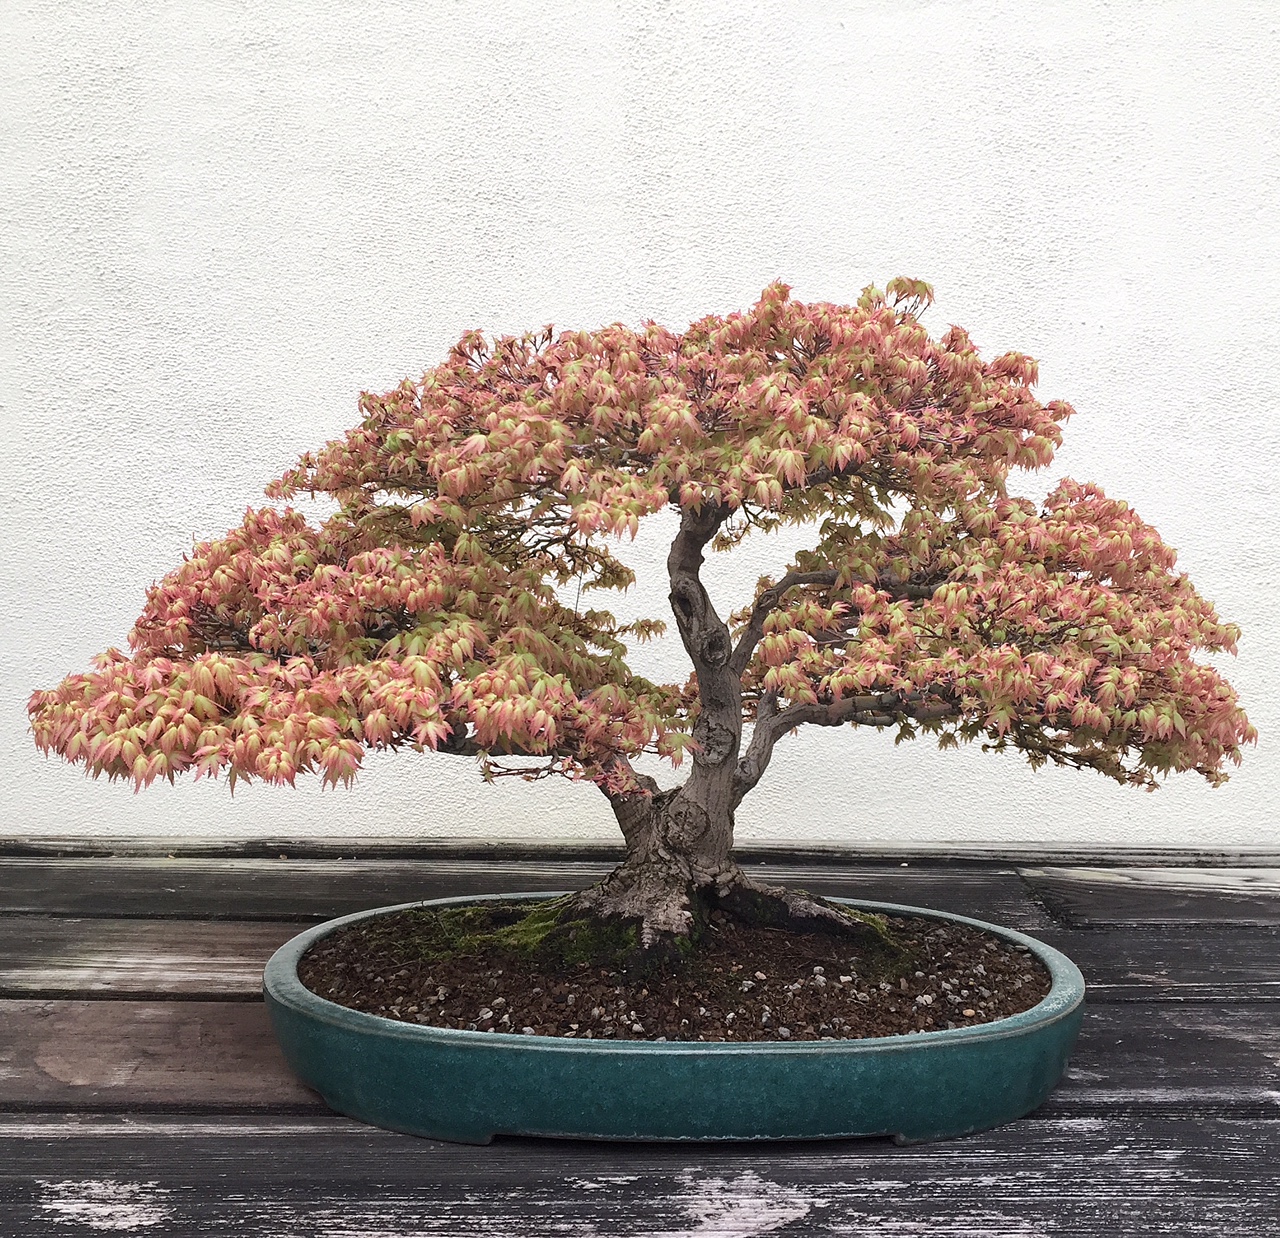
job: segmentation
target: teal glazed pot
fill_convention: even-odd
[[[312,944],[344,925],[408,908],[556,896],[552,894],[508,894],[397,905],[335,919],[300,934],[275,952],[264,971],[264,995],[277,1038],[291,1069],[336,1111],[380,1127],[448,1141],[485,1144],[497,1134],[624,1140],[773,1140],[892,1135],[899,1143],[933,1140],[984,1130],[1029,1114],[1043,1102],[1063,1073],[1083,1018],[1084,980],[1066,956],[1026,935],[967,918],[913,907],[848,899],[832,900],[865,910],[970,925],[1029,948],[1051,973],[1053,987],[1043,1001],[1028,1011],[983,1025],[879,1038],[806,1042],[705,1043],[589,1040],[433,1028],[390,1020],[337,1005],[310,992],[297,978],[297,964]]]

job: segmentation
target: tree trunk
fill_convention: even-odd
[[[694,938],[710,913],[721,909],[747,922],[809,931],[885,937],[884,925],[875,918],[852,912],[798,891],[762,885],[749,879],[732,859],[734,808],[768,763],[768,750],[755,752],[745,780],[739,766],[742,735],[741,666],[763,629],[763,616],[780,595],[767,597],[738,652],[737,660],[728,627],[716,611],[699,576],[703,550],[728,514],[728,509],[709,505],[697,510],[685,508],[667,561],[672,609],[680,636],[697,675],[699,711],[692,730],[692,773],[683,787],[663,792],[651,778],[636,775],[624,758],[617,759],[641,790],[613,793],[602,783],[626,840],[627,859],[601,882],[575,896],[565,910],[638,926],[639,946],[658,954],[678,950]],[[796,583],[809,577],[787,577],[784,582]]]
[[[576,904],[594,914],[639,924],[641,945],[647,948],[695,935],[697,924],[743,876],[731,856],[733,840],[732,796],[728,786],[717,785],[724,780],[699,775],[699,766],[684,787],[664,792],[651,789],[612,801],[627,845],[626,859],[602,882],[579,895]]]
[[[627,859],[607,879],[581,896],[579,905],[594,913],[638,923],[643,947],[690,938],[708,905],[739,881],[742,875],[731,859],[736,772],[742,732],[740,676],[731,668],[732,644],[728,627],[716,612],[699,576],[703,549],[729,513],[725,508],[708,505],[697,511],[683,509],[680,528],[667,559],[672,610],[680,636],[698,678],[699,712],[692,731],[693,770],[684,787],[661,793],[652,779],[637,779],[644,791],[609,796],[627,844]]]
[[[763,884],[750,878],[732,859],[734,794],[732,780],[721,776],[720,768],[701,763],[684,786],[663,793],[650,778],[639,778],[646,790],[611,799],[627,845],[626,859],[600,882],[572,898],[569,911],[637,926],[639,945],[657,957],[677,953],[698,935],[711,913],[724,912],[743,923],[858,938],[896,951],[880,918],[845,908],[801,891]]]

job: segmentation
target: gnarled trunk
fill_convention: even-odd
[[[691,936],[702,911],[742,878],[731,858],[736,769],[742,734],[740,675],[730,666],[733,649],[728,627],[716,612],[699,576],[703,550],[729,512],[709,504],[698,511],[683,509],[680,528],[667,559],[672,610],[682,641],[697,673],[700,709],[692,731],[693,770],[687,783],[676,790],[660,793],[652,779],[637,778],[644,791],[609,797],[627,844],[627,859],[608,878],[581,896],[583,905],[592,912],[639,922],[642,946]]]
[[[663,793],[651,787],[644,792],[612,800],[627,846],[627,858],[603,881],[578,895],[577,905],[595,914],[638,923],[643,947],[693,935],[698,921],[742,879],[742,873],[732,858],[733,818],[731,796],[711,779],[699,776],[697,767],[685,786]]]
[[[611,799],[627,845],[627,857],[609,876],[571,899],[572,915],[581,913],[638,927],[639,945],[656,956],[679,951],[682,944],[696,938],[709,915],[720,910],[746,923],[869,939],[894,951],[878,918],[834,905],[804,892],[764,884],[749,877],[732,858],[734,790],[732,780],[703,761],[683,787],[663,792],[648,778],[639,779],[646,790]]]
[[[763,629],[763,618],[782,592],[764,595],[737,650],[699,577],[703,550],[729,512],[709,505],[697,511],[686,508],[667,560],[672,610],[683,643],[698,677],[699,713],[692,732],[693,770],[685,786],[663,792],[651,778],[635,775],[622,757],[617,760],[641,789],[619,794],[606,790],[627,844],[627,859],[604,880],[574,897],[568,910],[639,926],[639,944],[646,949],[676,948],[695,936],[708,913],[722,909],[750,922],[851,935],[868,933],[884,938],[880,923],[802,893],[751,881],[732,859],[734,808],[762,774],[773,743],[755,744],[743,770],[739,764],[742,736],[742,669]],[[788,576],[783,585],[809,578]]]

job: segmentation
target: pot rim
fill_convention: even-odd
[[[1069,1018],[1085,1000],[1085,981],[1079,969],[1065,954],[1029,935],[969,917],[933,909],[870,900],[825,896],[832,902],[878,913],[925,918],[968,925],[1028,948],[1050,972],[1051,990],[1036,1006],[1014,1015],[977,1025],[874,1037],[805,1041],[772,1040],[744,1042],[583,1039],[514,1032],[487,1032],[434,1027],[389,1019],[335,1003],[306,988],[297,976],[297,965],[309,947],[339,929],[362,920],[418,908],[563,897],[572,891],[528,891],[422,900],[359,911],[318,924],[298,934],[275,951],[264,968],[263,993],[278,1003],[339,1028],[396,1039],[467,1046],[519,1047],[525,1051],[573,1053],[762,1054],[863,1053],[905,1051],[925,1046],[1000,1040]]]

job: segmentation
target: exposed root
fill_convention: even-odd
[[[739,872],[739,878],[719,898],[720,906],[742,921],[758,925],[768,925],[800,932],[819,933],[871,943],[892,954],[901,953],[902,948],[893,937],[881,916],[832,902],[804,891],[762,884]]]
[[[774,927],[799,933],[814,933],[853,940],[896,957],[902,950],[880,916],[833,903],[807,892],[763,884],[749,878],[735,863],[727,864],[709,880],[700,880],[686,866],[674,862],[668,866],[624,864],[598,884],[569,897],[564,914],[624,926],[635,936],[637,960],[657,961],[693,951],[711,917],[721,912],[746,925]]]
[[[629,868],[624,864],[598,884],[571,896],[574,913],[634,926],[641,949],[664,953],[683,950],[680,944],[696,940],[706,914],[696,884],[687,874],[648,866]]]

